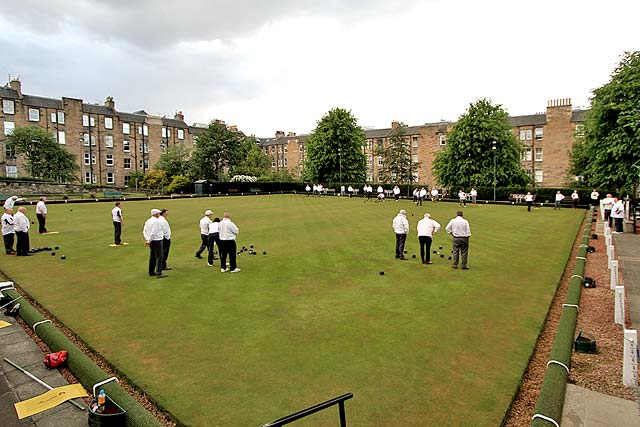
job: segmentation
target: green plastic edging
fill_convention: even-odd
[[[36,327],[36,333],[49,347],[54,352],[64,350],[68,351],[67,360],[68,368],[88,392],[91,393],[93,385],[111,377],[100,368],[61,332],[50,323],[43,323]],[[128,412],[126,418],[128,427],[162,427],[160,423],[130,395],[115,382],[111,382],[101,387],[111,399]],[[31,328],[35,323],[45,319],[38,310],[25,300],[21,298],[19,315]],[[4,292],[16,299],[20,295],[14,291]]]

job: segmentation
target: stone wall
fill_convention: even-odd
[[[11,180],[0,180],[0,195],[17,195],[21,196],[36,195],[81,193],[82,192],[89,193],[89,191],[76,184],[63,184],[42,182]],[[118,191],[119,189],[112,187],[98,187],[90,191],[94,193],[106,191]]]

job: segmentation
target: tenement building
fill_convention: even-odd
[[[76,156],[80,169],[80,181],[89,184],[124,186],[129,175],[133,173],[145,173],[158,161],[162,153],[173,145],[193,146],[194,136],[202,131],[202,127],[186,125],[182,112],[176,113],[174,118],[154,116],[142,111],[130,113],[117,111],[113,98],[108,97],[103,105],[90,104],[74,98],[55,99],[23,94],[20,81],[15,79],[0,89],[1,106],[0,117],[0,176],[15,177],[26,175],[22,158],[7,150],[6,137],[17,128],[27,126],[39,126],[52,134],[60,145]]]
[[[573,110],[570,99],[550,100],[545,113],[509,117],[513,134],[519,139],[523,146],[521,161],[522,166],[539,187],[562,187],[574,183],[574,177],[569,176],[570,154],[576,135],[580,128],[586,110]],[[455,123],[443,121],[416,126],[405,127],[403,137],[410,146],[412,162],[416,165],[414,172],[417,183],[433,186],[437,186],[432,171],[433,163],[437,155],[447,143],[447,135]],[[305,157],[305,135],[299,135],[278,131],[274,138],[263,138],[258,141],[264,152],[272,157],[272,169],[287,169],[293,176],[300,177]],[[366,130],[365,135],[366,140],[363,149],[367,164],[367,182],[379,183],[383,159],[375,155],[376,149],[388,143],[393,133],[401,125],[394,121],[390,128]]]

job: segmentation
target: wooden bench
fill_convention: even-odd
[[[262,191],[258,188],[251,188],[248,190],[252,193],[259,193]]]
[[[116,191],[104,191],[103,194],[105,198],[121,198],[122,196],[122,192]]]
[[[330,193],[335,193],[336,191],[336,189],[330,188],[325,188],[324,191],[325,194]]]

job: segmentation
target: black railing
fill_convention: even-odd
[[[339,407],[340,427],[346,427],[346,416],[344,402],[354,396],[351,392],[319,404],[313,406],[289,415],[263,425],[260,427],[277,427],[284,426],[290,423],[308,416],[337,404]]]

